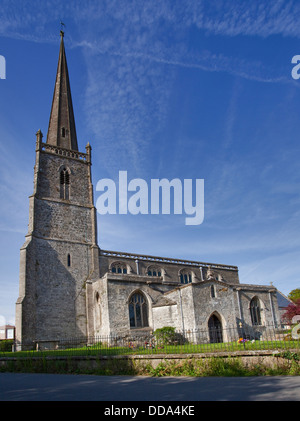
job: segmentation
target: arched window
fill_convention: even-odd
[[[113,273],[117,273],[122,274],[120,273],[126,274],[127,272],[127,267],[125,263],[120,262],[116,262],[111,265],[111,272]]]
[[[70,176],[69,171],[65,168],[63,168],[60,172],[60,198],[68,200],[70,195]]]
[[[143,294],[139,292],[137,292],[132,295],[129,302],[129,311],[130,327],[133,328],[137,328],[148,327],[148,312],[147,303],[145,298]]]
[[[162,276],[162,270],[160,268],[154,267],[149,267],[147,271],[147,275],[150,276]]]
[[[181,284],[187,284],[192,282],[192,274],[189,270],[185,269],[184,269],[180,271],[180,280]]]
[[[211,298],[215,298],[215,286],[213,285],[211,285]]]
[[[252,325],[261,325],[261,312],[260,303],[258,297],[253,297],[250,303],[250,313],[251,317]]]

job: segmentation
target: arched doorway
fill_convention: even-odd
[[[213,314],[209,319],[208,324],[209,334],[209,338],[211,343],[218,343],[223,342],[222,328],[222,324],[220,319],[218,318],[216,314]]]

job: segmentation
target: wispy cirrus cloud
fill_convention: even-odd
[[[300,11],[300,4],[296,1],[289,1],[281,0],[273,2],[255,0],[250,2],[245,2],[240,0],[232,2],[223,1],[219,2],[212,2],[204,1],[206,13],[203,14],[203,19],[199,22],[199,27],[213,33],[231,36],[243,35],[252,36],[268,37],[272,35],[279,35],[295,37],[300,37],[300,29],[298,23],[298,18]]]
[[[237,55],[225,53],[221,50],[210,50],[199,44],[196,48],[191,42],[191,31],[195,31],[202,36],[251,37],[255,36],[265,38],[272,35],[300,38],[300,30],[297,18],[300,8],[296,1],[261,2],[195,1],[162,0],[155,2],[126,1],[114,0],[98,2],[91,1],[66,3],[56,0],[41,3],[37,1],[20,2],[4,0],[0,13],[1,22],[0,35],[35,42],[56,43],[60,20],[66,22],[66,40],[72,48],[81,48],[85,57],[88,77],[86,87],[86,115],[88,125],[97,137],[101,132],[102,145],[100,151],[108,168],[113,168],[116,156],[119,164],[129,164],[136,169],[144,168],[149,144],[154,136],[153,127],[158,129],[164,125],[173,85],[178,69],[188,69],[209,72],[223,72],[243,79],[266,83],[294,83],[288,72],[263,62],[259,59],[251,58],[246,53]],[[71,29],[75,26],[77,34],[69,29],[69,21]]]
[[[129,52],[110,49],[105,49],[97,44],[98,42],[93,43],[85,41],[73,42],[73,47],[80,47],[90,49],[93,54],[105,55],[128,58],[134,60],[142,60],[146,62],[150,62],[177,67],[196,69],[211,72],[226,72],[250,80],[261,82],[273,83],[284,82],[293,83],[289,75],[284,75],[274,72],[274,68],[270,66],[269,68],[260,61],[255,61],[244,58],[244,59],[232,57],[219,53],[215,53],[205,50],[196,54],[188,51],[182,51],[179,55],[176,45],[172,48],[161,48],[157,52],[145,53],[144,46],[139,46],[139,50],[144,50],[144,52],[133,51]]]
[[[174,31],[183,30],[194,26],[211,34],[218,34],[230,36],[244,35],[266,37],[273,35],[279,35],[295,37],[300,37],[300,30],[298,22],[298,15],[300,11],[300,4],[296,1],[279,0],[275,2],[256,0],[249,2],[238,0],[231,2],[224,0],[213,1],[209,0],[187,0],[183,2],[179,0],[163,0],[155,2],[143,3],[137,0],[124,2],[117,0],[111,0],[97,4],[91,0],[82,3],[78,20],[90,19],[96,21],[102,18],[113,19],[116,24],[121,21],[143,27],[155,26],[159,27],[162,22],[169,24]]]
[[[109,22],[113,23],[116,33],[124,34],[123,25],[132,27],[133,33],[137,29],[151,27],[158,29],[163,22],[173,28],[174,32],[181,31],[191,27],[195,27],[208,33],[229,36],[236,36],[240,35],[266,37],[273,35],[300,37],[298,18],[300,11],[300,4],[296,1],[279,0],[274,2],[255,0],[248,2],[241,0],[230,2],[223,0],[214,1],[208,0],[184,0],[162,0],[154,2],[141,2],[137,0],[129,0],[125,2],[120,0],[105,0],[100,2],[76,0],[71,3],[65,3],[58,0],[51,0],[42,3],[36,0],[21,2],[14,0],[3,0],[0,12],[1,23],[0,34],[4,36],[13,36],[18,32],[24,36],[36,34],[45,39],[45,27],[52,22],[59,24],[61,19],[72,20],[79,25],[84,24],[87,31],[92,26],[100,32],[109,28]],[[139,39],[146,35],[141,33]]]
[[[265,37],[269,34],[296,34],[298,26],[293,16],[293,3],[288,8],[282,3],[275,8],[264,2],[264,14],[260,3],[255,2],[249,7],[245,7],[244,3],[223,3],[219,6],[212,2],[190,2],[162,1],[145,5],[135,1],[124,4],[116,1],[89,8],[90,4],[86,4],[76,18],[79,29],[88,24],[84,31],[80,31],[81,39],[72,38],[72,48],[82,48],[88,67],[87,99],[86,112],[89,124],[96,136],[101,133],[101,153],[110,170],[114,167],[114,161],[117,156],[119,166],[130,164],[137,171],[145,167],[148,146],[155,135],[153,127],[159,128],[163,126],[168,110],[172,89],[179,71],[185,69],[198,70],[202,72],[222,72],[242,79],[264,83],[294,83],[288,71],[264,62],[260,59],[251,58],[246,54],[230,55],[220,51],[207,49],[199,44],[196,49],[190,42],[190,30],[196,27],[199,33],[220,34],[233,37],[239,35],[255,36]],[[285,31],[286,26],[281,24],[281,18],[285,23],[289,16],[290,21],[289,32]],[[270,24],[266,25],[270,32],[260,30],[264,20]],[[227,142],[229,142],[230,129],[228,120],[227,129]],[[234,109],[232,108],[230,118],[234,119]],[[236,103],[232,102],[232,107],[236,107]]]

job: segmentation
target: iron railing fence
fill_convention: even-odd
[[[13,347],[15,352],[9,354],[1,352],[0,356],[18,356],[31,355],[40,356],[44,355],[63,356],[116,355],[149,354],[161,354],[223,352],[250,350],[279,350],[300,349],[300,341],[292,336],[290,331],[280,329],[274,326],[251,326],[229,327],[225,329],[213,328],[206,330],[191,330],[167,332],[159,335],[154,332],[146,331],[132,331],[128,334],[91,336],[85,337],[78,337],[54,340],[38,340],[34,342],[23,344],[16,342]]]

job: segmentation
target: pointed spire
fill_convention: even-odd
[[[66,57],[63,38],[64,36],[64,32],[60,30],[61,39],[58,63],[54,92],[47,136],[47,143],[53,145],[63,148],[78,151],[77,137],[76,132],[71,93]]]

